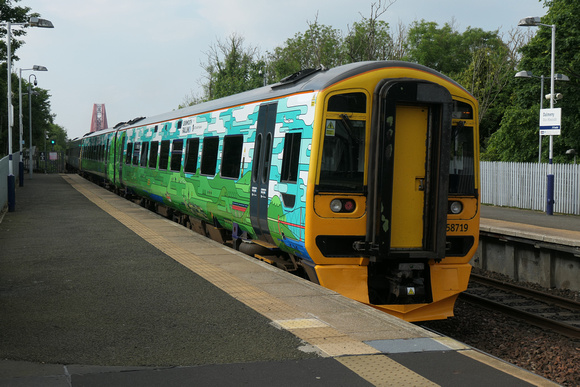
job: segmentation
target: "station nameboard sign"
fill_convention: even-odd
[[[561,135],[561,108],[553,108],[551,109],[542,109],[540,113],[540,135]]]

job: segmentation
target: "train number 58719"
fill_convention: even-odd
[[[447,232],[467,232],[468,230],[468,224],[449,224],[448,222],[446,229]]]

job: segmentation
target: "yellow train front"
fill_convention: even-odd
[[[409,321],[443,319],[453,315],[453,307],[458,294],[467,288],[471,266],[469,262],[477,247],[479,231],[479,209],[478,192],[479,178],[477,101],[461,86],[438,73],[422,66],[399,62],[371,62],[354,65],[352,71],[343,71],[340,79],[335,79],[317,94],[308,179],[305,220],[305,246],[313,262],[300,261],[311,280],[348,297],[371,305]]]

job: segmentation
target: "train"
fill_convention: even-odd
[[[441,73],[421,65],[399,61],[374,61],[353,63],[333,68],[304,69],[274,84],[151,117],[140,117],[68,142],[67,167],[202,234],[286,270],[343,295],[410,322],[443,319],[452,316],[456,297],[467,288],[471,267],[469,263],[477,249],[479,232],[479,144],[477,100],[462,86]]]

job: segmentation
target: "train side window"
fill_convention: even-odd
[[[254,148],[254,154],[252,164],[253,162],[252,171],[252,180],[254,183],[257,182],[257,178],[259,169],[259,164],[261,153],[262,134],[260,133],[257,137]]]
[[[184,172],[191,173],[195,173],[197,168],[197,164],[199,151],[199,138],[189,138],[186,143],[186,155],[184,168]]]
[[[201,175],[215,175],[218,154],[219,144],[219,137],[206,137],[203,141],[202,155],[201,164]]]
[[[221,167],[221,177],[235,178],[235,179],[239,178],[241,161],[243,146],[243,135],[230,135],[224,137],[222,162]]]
[[[269,179],[269,175],[268,173],[270,169],[271,156],[272,146],[272,135],[271,133],[267,133],[264,151],[265,151],[264,156],[264,160],[262,165],[263,169],[261,178],[262,182],[263,183],[267,183],[265,182]]]
[[[147,165],[147,159],[149,148],[149,143],[147,142],[143,142],[142,144],[140,160],[140,166],[142,167],[146,167]]]
[[[280,182],[289,182],[293,183],[297,182],[298,174],[299,159],[300,155],[301,133],[287,133],[285,136],[282,165],[281,177]]]
[[[139,159],[140,153],[141,143],[137,142],[138,143],[134,143],[133,148],[133,152],[132,165],[139,165]]]
[[[172,150],[171,157],[170,169],[173,171],[180,171],[182,158],[183,148],[183,139],[173,140],[173,146]]]
[[[152,141],[150,146],[149,167],[152,168],[156,168],[157,164],[159,149],[159,142],[157,141]]]
[[[115,148],[116,152],[120,152],[119,159],[120,159],[119,162],[122,163],[123,163],[123,159],[122,161],[123,155],[123,151],[125,148],[127,141],[126,135],[124,133],[121,138],[121,143],[119,147],[115,146]]]
[[[125,164],[130,164],[131,162],[132,157],[133,143],[128,143],[127,146],[126,156],[125,160]]]
[[[170,147],[170,141],[168,140],[163,140],[161,143],[161,149],[159,159],[159,167],[160,171],[161,169],[166,170],[168,166],[169,153]]]

